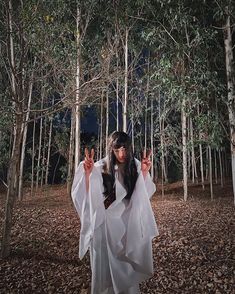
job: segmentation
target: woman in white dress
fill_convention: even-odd
[[[93,159],[94,155],[93,149],[90,154],[85,148],[85,160],[81,162],[75,174],[72,190],[72,198],[76,209],[79,215],[81,223],[79,251],[79,256],[81,260],[89,248],[92,274],[91,294],[135,294],[139,293],[139,283],[151,277],[153,273],[152,246],[152,239],[159,234],[149,199],[155,191],[155,186],[149,174],[149,170],[151,165],[150,156],[144,152],[143,157],[141,162],[134,158],[132,148],[131,141],[128,135],[123,132],[113,132],[109,139],[108,155],[103,159],[95,163]]]

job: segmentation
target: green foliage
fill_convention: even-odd
[[[129,118],[133,123],[136,136],[136,149],[141,150],[143,143],[143,126],[147,112],[147,132],[150,133],[150,124],[151,101],[153,105],[154,129],[154,142],[158,147],[160,140],[160,122],[164,122],[162,131],[164,135],[165,153],[176,166],[181,165],[181,122],[182,100],[186,101],[186,111],[188,118],[192,118],[195,131],[195,146],[200,143],[218,147],[226,144],[228,125],[226,98],[225,69],[222,32],[215,27],[224,23],[227,4],[234,11],[233,2],[228,0],[224,1],[148,0],[119,0],[110,2],[94,0],[83,1],[71,0],[45,1],[27,0],[13,3],[13,26],[14,54],[16,65],[16,76],[21,78],[23,61],[25,89],[21,99],[25,111],[27,107],[29,81],[33,80],[33,90],[31,110],[38,110],[42,107],[48,108],[66,98],[59,106],[64,109],[73,107],[76,69],[78,58],[81,66],[80,77],[81,83],[85,83],[94,77],[100,75],[95,85],[87,83],[80,91],[80,98],[83,104],[95,105],[98,113],[100,109],[100,95],[108,86],[111,113],[115,116],[114,104],[116,100],[116,81],[118,77],[120,108],[123,102],[124,90],[124,66],[125,34],[128,29],[128,61],[129,65],[128,84],[128,106]],[[11,91],[11,69],[7,45],[9,44],[7,22],[7,7],[1,2],[0,27],[1,33],[0,86],[1,112],[0,125],[1,143],[0,169],[9,161],[10,140],[14,119],[12,109],[14,102]],[[52,141],[53,150],[68,160],[70,117],[60,120],[61,110],[55,110],[54,121]],[[77,8],[81,11],[78,31],[76,26]],[[89,147],[98,143],[92,138]],[[66,178],[66,167],[63,166],[63,174]],[[80,37],[80,45],[77,44],[77,37]],[[191,149],[190,139],[187,147]],[[30,154],[31,146],[27,146]],[[31,113],[30,119],[35,119]]]

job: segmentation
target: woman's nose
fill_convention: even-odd
[[[119,151],[119,155],[122,159],[125,155],[125,152],[122,150]]]

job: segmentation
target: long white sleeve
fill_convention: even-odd
[[[77,212],[80,218],[81,224],[80,237],[79,252],[79,256],[81,260],[86,253],[90,245],[90,242],[96,228],[104,222],[104,208],[102,196],[103,194],[102,177],[98,167],[94,166],[91,174],[89,180],[89,192],[86,191],[86,183],[85,172],[83,166],[83,162],[81,162],[75,174],[75,175],[72,187],[72,199]]]

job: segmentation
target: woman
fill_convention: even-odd
[[[120,293],[131,294],[135,294],[139,293],[139,283],[144,280],[149,278],[153,273],[152,248],[152,239],[158,235],[158,231],[149,199],[155,191],[155,186],[150,177],[149,172],[151,164],[149,157],[144,154],[141,164],[133,155],[131,141],[128,135],[123,132],[113,132],[110,137],[107,157],[99,161],[94,164],[94,149],[90,155],[87,149],[85,151],[85,160],[79,166],[75,174],[72,190],[72,198],[76,209],[80,217],[81,223],[79,254],[81,260],[89,248],[90,254],[92,274],[91,294],[116,294]]]

